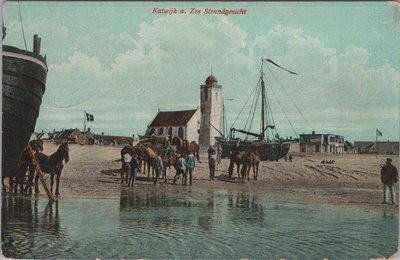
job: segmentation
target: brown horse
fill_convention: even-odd
[[[253,176],[254,180],[257,180],[258,176],[258,172],[260,161],[260,156],[258,151],[248,151],[246,154],[243,164],[243,168],[245,168],[245,173],[247,176],[248,182],[250,179],[250,173],[251,167],[253,170]],[[242,181],[244,181],[245,177],[242,173]]]
[[[231,154],[229,168],[228,167],[229,178],[233,177],[232,176],[235,163],[237,167],[237,170],[238,178],[242,177],[242,178],[243,183],[246,177],[246,175],[248,180],[250,180],[249,173],[252,167],[253,171],[253,177],[256,181],[258,176],[258,171],[260,160],[260,156],[258,151],[237,151],[239,152],[234,152]],[[240,171],[240,165],[242,165],[242,169]]]
[[[237,173],[239,180],[240,178],[240,173],[239,175],[240,169],[240,164],[241,166],[244,162],[246,158],[246,152],[244,151],[236,151],[232,153],[230,157],[230,163],[228,169],[228,174],[229,178],[231,178],[233,174],[233,170],[235,165],[237,166]],[[241,173],[243,174],[246,173],[242,171]]]
[[[69,160],[69,149],[68,142],[63,142],[58,148],[56,152],[48,156],[42,153],[35,153],[35,157],[40,166],[41,170],[45,173],[51,173],[51,193],[53,193],[54,175],[56,175],[56,188],[55,195],[58,196],[59,194],[59,187],[60,179],[63,167],[63,161],[65,160],[66,164]],[[39,175],[37,172],[35,179],[35,190],[38,194],[38,183]]]
[[[151,148],[143,144],[139,143],[137,146],[139,150],[144,162],[146,163],[148,171],[148,180],[150,180],[150,168],[153,164],[154,160],[157,156],[157,153]],[[153,178],[154,176],[154,168],[152,172],[153,174]],[[145,168],[143,172],[145,173]]]
[[[21,195],[24,191],[23,187],[23,183],[28,167],[31,174],[32,170],[34,173],[34,167],[32,163],[32,160],[30,156],[28,151],[28,147],[26,147],[21,157],[15,166],[11,170],[11,171],[6,174],[2,174],[2,179],[3,191],[6,192],[6,189],[4,184],[4,180],[7,176],[9,179],[10,190],[12,191],[13,187],[13,178],[15,177],[16,181],[15,182],[15,188],[14,192],[17,193],[17,189],[19,184]],[[43,151],[43,140],[33,140],[28,143],[35,153]],[[28,181],[28,187],[29,185],[29,179]]]
[[[177,147],[177,151],[179,154],[183,154],[187,155],[191,153],[196,157],[198,162],[200,163],[199,150],[199,145],[197,145],[195,141],[193,141],[190,143],[186,140],[184,140],[179,137],[176,136],[172,138],[172,145],[174,145]]]
[[[167,181],[167,176],[166,171],[168,166],[169,167],[173,166],[175,169],[176,171],[176,161],[178,160],[179,156],[179,155],[173,152],[169,155],[169,156],[164,153],[165,154],[162,154],[161,158],[163,162],[164,168],[163,174],[164,176],[164,183],[168,182]]]

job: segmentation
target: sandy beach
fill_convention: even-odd
[[[160,184],[157,188],[167,192],[177,192],[200,189],[206,190],[213,189],[266,192],[278,194],[283,194],[296,201],[307,203],[319,203],[337,205],[348,205],[362,207],[374,207],[397,210],[396,206],[382,204],[382,185],[380,181],[380,166],[389,155],[368,155],[348,154],[336,155],[306,154],[294,154],[293,162],[286,162],[282,159],[278,162],[261,162],[257,181],[251,179],[248,183],[242,183],[237,179],[236,170],[233,179],[229,180],[227,174],[229,159],[224,159],[217,167],[216,180],[209,182],[208,177],[208,166],[206,155],[202,154],[200,158],[201,162],[197,163],[194,173],[194,181],[193,186],[182,186],[180,180],[174,186],[172,180],[175,173],[174,169],[167,169],[167,184]],[[121,147],[109,146],[84,146],[76,144],[70,144],[70,161],[66,164],[62,173],[59,199],[68,196],[120,197],[122,191],[127,189],[146,190],[154,184],[142,173],[138,174],[136,187],[129,187],[120,184],[120,177],[119,170],[122,164],[119,160]],[[57,147],[54,143],[44,143],[44,153],[50,154],[56,151]],[[321,160],[335,160],[335,164],[321,164]],[[398,156],[391,156],[394,165],[398,165]],[[40,192],[44,195],[43,187]]]

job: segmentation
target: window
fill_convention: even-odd
[[[178,132],[178,137],[182,138],[183,140],[184,136],[184,131],[183,127],[179,127]]]
[[[159,135],[163,135],[164,131],[164,128],[160,127],[162,128],[159,128]]]

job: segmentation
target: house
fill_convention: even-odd
[[[134,139],[133,137],[119,136],[105,135],[103,134],[99,135],[95,134],[94,136],[93,134],[93,144],[100,145],[111,145],[115,146],[122,145],[133,145]]]
[[[53,132],[52,140],[59,142],[67,141],[72,142],[81,143],[84,139],[84,135],[79,129],[75,128],[76,129],[66,129],[59,132]]]
[[[200,112],[198,108],[193,110],[173,111],[159,111],[155,118],[153,120],[148,127],[146,133],[148,135],[167,136],[171,139],[175,136],[185,139],[189,141],[196,141],[197,144],[199,139],[200,116]]]
[[[339,154],[344,153],[344,137],[340,135],[330,134],[316,134],[314,131],[310,134],[299,134],[300,140],[300,152],[313,153],[318,153]]]
[[[389,141],[377,141],[379,142],[371,141],[355,141],[354,144],[354,149],[355,153],[364,154],[394,154],[398,155],[399,153],[399,141],[391,141],[387,140]]]

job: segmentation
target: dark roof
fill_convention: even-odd
[[[214,83],[212,82],[217,82],[217,80],[215,76],[211,75],[209,76],[208,76],[205,82],[207,83],[205,84]]]
[[[77,129],[67,129],[65,130],[64,130],[61,134],[56,137],[58,139],[69,138],[71,134],[75,131],[81,132]]]
[[[197,110],[195,108],[195,110],[173,111],[160,111],[152,122],[149,126],[150,127],[154,127],[181,126],[185,126],[189,121]]]

